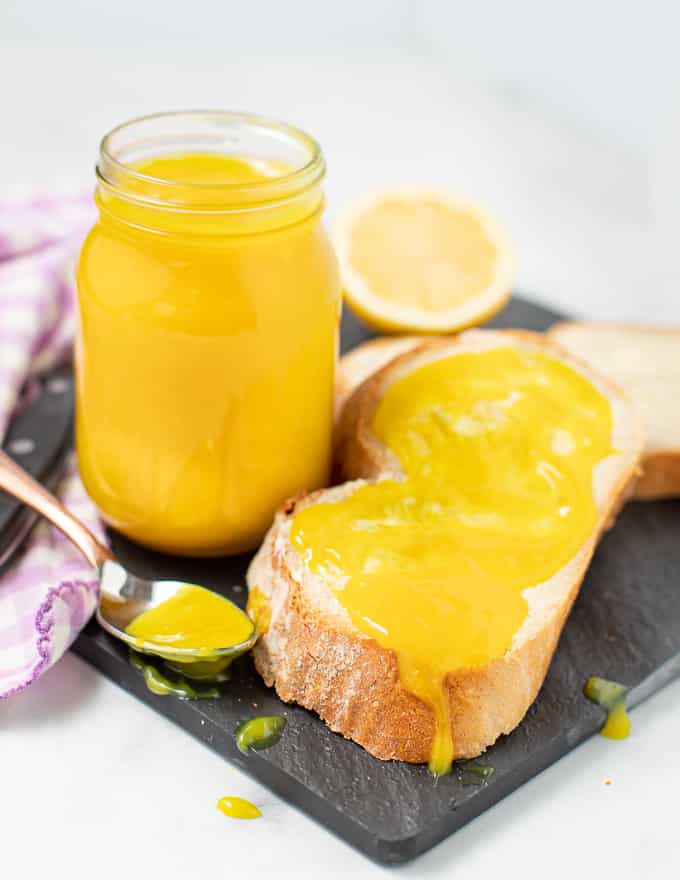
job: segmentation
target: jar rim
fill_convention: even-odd
[[[100,161],[95,168],[99,183],[108,189],[120,190],[126,184],[149,184],[161,190],[166,187],[170,190],[179,184],[176,180],[146,174],[117,156],[112,142],[125,132],[149,124],[183,120],[210,122],[216,126],[225,125],[249,127],[277,136],[281,142],[285,140],[302,148],[306,152],[300,164],[279,175],[243,183],[233,182],[180,181],[182,189],[197,196],[210,192],[224,195],[226,199],[236,198],[239,202],[245,198],[250,204],[268,200],[267,193],[280,197],[283,193],[294,194],[313,186],[325,175],[325,163],[319,143],[300,128],[271,117],[247,112],[211,109],[164,111],[132,118],[114,127],[100,141]],[[146,198],[136,191],[131,200],[148,204],[172,204],[173,199]],[[164,138],[156,136],[155,140],[160,145]]]

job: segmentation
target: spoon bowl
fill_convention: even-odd
[[[170,599],[180,590],[188,586],[199,586],[184,581],[164,580],[147,580],[129,572],[116,560],[108,558],[99,566],[100,586],[100,600],[96,613],[97,620],[102,628],[137,651],[158,656],[174,664],[182,664],[182,670],[193,677],[209,677],[224,669],[235,659],[248,651],[254,646],[259,634],[254,623],[249,638],[238,644],[217,648],[193,648],[166,646],[130,635],[126,630],[133,620],[146,611]],[[185,667],[189,664],[196,664],[195,674]],[[237,608],[231,600],[221,597]]]

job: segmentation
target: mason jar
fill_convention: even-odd
[[[305,133],[287,124],[246,114],[225,112],[184,112],[143,117],[116,128],[103,139],[96,171],[99,218],[84,242],[77,269],[79,324],[76,349],[77,389],[76,433],[79,468],[86,488],[108,524],[140,543],[166,552],[193,555],[218,555],[249,550],[260,541],[278,505],[290,495],[322,486],[328,479],[341,288],[335,258],[322,224],[324,161],[319,145]]]

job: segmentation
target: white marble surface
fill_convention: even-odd
[[[680,302],[658,281],[645,166],[638,157],[477,83],[461,72],[424,60],[393,55],[346,58],[331,54],[278,59],[248,55],[153,57],[140,51],[22,50],[1,47],[0,82],[4,82],[0,131],[0,192],[44,185],[89,185],[98,136],[118,121],[142,112],[196,106],[220,106],[253,109],[295,121],[319,137],[329,158],[329,214],[366,188],[390,183],[421,182],[448,186],[486,204],[509,229],[519,256],[518,286],[538,299],[582,315],[680,321]],[[8,877],[118,878],[127,873],[165,878],[231,877],[276,870],[276,877],[370,877],[387,874],[70,655],[29,691],[0,705],[0,813],[2,874]],[[680,771],[680,686],[678,682],[632,713],[633,735],[621,744],[594,738],[443,844],[397,874],[417,878],[521,876],[524,880],[608,876],[622,880],[678,876],[680,850],[674,782]],[[265,818],[249,823],[229,822],[214,809],[223,794],[244,795],[262,806]]]

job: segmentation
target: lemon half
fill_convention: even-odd
[[[509,298],[513,271],[511,248],[497,223],[473,204],[442,192],[418,189],[414,190],[389,190],[372,195],[351,207],[337,225],[334,240],[340,264],[346,301],[373,328],[385,331],[433,333],[448,333],[481,323],[500,309]]]

